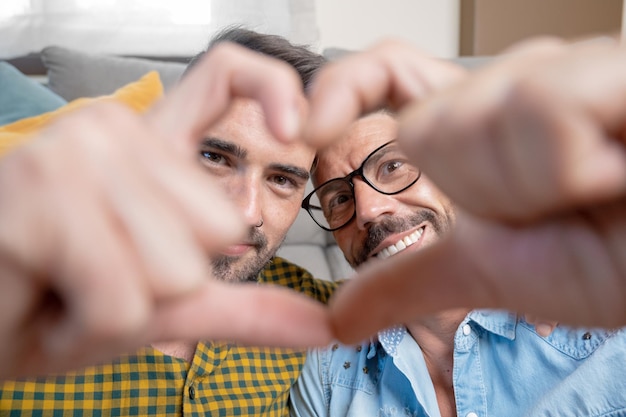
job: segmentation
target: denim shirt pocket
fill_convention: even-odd
[[[328,351],[329,357],[328,369],[330,374],[329,382],[336,387],[346,388],[353,391],[361,391],[368,394],[372,394],[375,392],[379,374],[380,375],[377,357],[368,359],[366,355],[368,344],[364,344],[357,347],[341,347],[334,351]]]

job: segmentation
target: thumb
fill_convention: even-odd
[[[159,306],[152,329],[157,333],[151,335],[150,340],[197,340],[201,339],[222,340],[236,340],[240,342],[257,345],[297,347],[320,346],[328,344],[332,336],[328,312],[325,305],[287,288],[275,286],[238,283],[226,283],[212,280],[206,282],[202,288],[193,293]]]
[[[380,261],[368,265],[349,281],[340,287],[330,300],[331,321],[336,337],[344,343],[355,343],[373,335],[378,330],[409,321],[419,316],[451,308],[482,304],[486,305],[489,294],[479,290],[470,277],[478,272],[471,270],[476,267],[465,251],[457,245],[453,237],[448,237],[442,241],[417,253],[401,253],[388,260]]]

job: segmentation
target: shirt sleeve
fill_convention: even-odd
[[[324,394],[324,387],[322,379],[322,371],[320,367],[319,355],[317,350],[310,350],[307,355],[306,362],[298,379],[291,389],[290,396],[290,417],[320,417],[329,415],[329,409],[328,402]]]

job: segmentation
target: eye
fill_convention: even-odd
[[[270,181],[274,184],[282,188],[298,188],[299,184],[298,182],[288,176],[282,175],[273,175],[270,177]]]
[[[290,181],[286,177],[282,176],[274,176],[273,180],[276,184],[280,185],[284,185],[289,183]]]
[[[200,152],[200,156],[202,160],[203,163],[219,164],[223,164],[226,163],[226,158],[222,155],[218,153],[208,150],[201,150]]]
[[[398,169],[402,168],[403,162],[401,161],[391,161],[386,163],[383,167],[383,174],[388,174],[392,173]]]
[[[343,205],[345,205],[350,201],[352,200],[352,195],[348,193],[339,193],[335,195],[328,201],[327,206],[329,211],[332,211],[339,208]]]

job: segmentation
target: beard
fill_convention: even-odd
[[[229,282],[257,282],[259,274],[275,254],[280,244],[273,248],[269,248],[267,239],[263,233],[256,227],[252,227],[249,232],[248,241],[253,245],[254,257],[249,260],[243,259],[242,257],[221,255],[216,257],[211,258],[213,272],[213,276],[219,280]]]
[[[432,211],[428,210],[422,210],[405,217],[387,217],[380,222],[372,225],[367,232],[367,236],[357,254],[354,260],[353,268],[366,262],[374,249],[390,235],[403,232],[411,229],[425,222],[430,223],[437,235],[442,236],[452,225],[454,216],[450,213],[443,215],[438,215]]]

